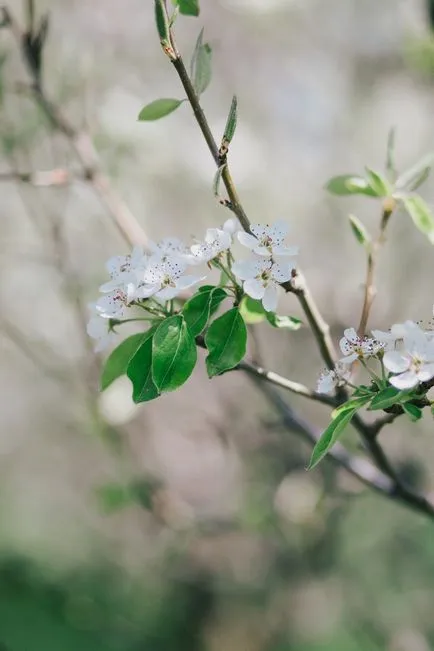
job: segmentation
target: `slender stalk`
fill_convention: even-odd
[[[367,266],[363,306],[358,331],[359,337],[364,337],[366,332],[368,322],[371,309],[377,292],[375,285],[375,275],[379,250],[384,241],[384,237],[387,225],[394,209],[394,204],[386,200],[382,215],[379,233],[377,237],[370,245],[367,257]]]

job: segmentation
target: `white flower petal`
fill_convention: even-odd
[[[264,296],[265,292],[265,288],[263,284],[259,281],[254,278],[253,279],[249,279],[244,282],[244,292],[254,299],[261,300]]]
[[[292,270],[295,268],[291,262],[284,263],[283,261],[279,263],[274,263],[271,269],[271,274],[273,279],[280,283],[286,282],[290,280],[292,275]]]
[[[240,243],[244,246],[252,250],[258,245],[258,240],[254,236],[244,232],[245,231],[241,231],[237,233],[237,237]]]
[[[291,247],[277,246],[273,246],[272,248],[272,252],[274,256],[280,256],[284,257],[289,256],[294,257],[292,256],[297,256],[299,252],[299,247]]]
[[[418,375],[420,381],[422,382],[426,382],[430,380],[434,377],[434,363],[428,363],[430,364],[425,364],[419,372]]]
[[[417,375],[412,371],[408,371],[399,375],[389,378],[389,382],[398,389],[402,390],[409,389],[414,387],[418,384],[419,380]]]
[[[185,290],[202,281],[207,277],[205,276],[199,277],[191,275],[186,275],[179,278],[176,282],[176,286],[179,291]]]
[[[258,269],[258,262],[255,260],[248,260],[244,261],[240,261],[233,263],[232,270],[236,277],[241,280],[247,280],[255,277],[260,271],[260,266]]]
[[[344,338],[348,340],[350,342],[354,344],[359,342],[359,337],[355,329],[356,328],[349,328],[344,330]]]
[[[401,373],[405,371],[410,367],[411,361],[408,356],[404,356],[397,351],[390,351],[385,353],[383,360],[384,365],[390,372],[395,373]]]
[[[262,297],[262,302],[264,309],[268,312],[272,312],[276,311],[277,306],[278,302],[278,287],[274,282],[266,287],[263,298]]]
[[[339,363],[346,365],[351,364],[357,360],[358,360],[358,354],[356,353],[351,353],[344,357],[339,360]]]

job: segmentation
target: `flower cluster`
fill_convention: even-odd
[[[415,388],[422,382],[430,381],[434,376],[434,331],[423,329],[420,324],[410,321],[391,326],[390,331],[372,330],[373,337],[359,337],[354,328],[344,330],[344,336],[340,341],[340,348],[344,356],[339,361],[335,369],[321,373],[317,386],[318,393],[330,393],[337,387],[349,382],[352,363],[358,360],[364,364],[374,380],[376,376],[365,363],[371,358],[375,358],[381,363],[383,374],[391,385],[400,390],[406,390]]]
[[[145,318],[162,318],[170,313],[167,304],[184,292],[205,279],[206,274],[188,274],[188,268],[204,264],[209,268],[216,267],[226,274],[236,296],[242,295],[242,284],[245,293],[253,298],[262,300],[265,309],[269,311],[276,309],[278,284],[289,280],[294,266],[292,260],[283,262],[279,259],[297,254],[296,248],[286,248],[283,243],[287,228],[282,222],[270,227],[251,226],[252,234],[240,233],[238,221],[230,218],[219,228],[208,228],[202,241],[197,241],[189,246],[177,238],[165,238],[158,242],[150,242],[147,254],[141,247],[135,247],[129,255],[110,258],[106,264],[109,279],[100,286],[101,297],[91,306],[92,316],[87,327],[88,335],[96,340],[95,350],[101,350],[112,343],[115,334],[113,329],[120,321],[134,319],[138,308],[142,308],[149,313]],[[230,250],[235,233],[241,243],[251,249],[253,256],[251,260],[236,262]]]
[[[232,269],[235,275],[243,284],[244,292],[252,298],[261,301],[266,311],[275,311],[277,307],[279,285],[290,280],[295,266],[294,258],[298,253],[298,247],[285,247],[284,242],[288,229],[287,223],[277,222],[274,226],[250,225],[251,234],[243,232],[238,232],[238,239],[241,244],[249,249],[253,254],[250,259],[234,263]]]

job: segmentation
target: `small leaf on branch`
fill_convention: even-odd
[[[392,195],[392,189],[386,179],[382,175],[375,171],[367,167],[366,168],[367,180],[371,188],[377,197],[386,197]]]
[[[162,98],[152,102],[144,107],[140,112],[138,118],[139,121],[154,121],[166,116],[174,111],[185,101],[172,98]]]
[[[170,29],[169,20],[166,7],[164,0],[155,0],[155,17],[157,28],[161,43],[163,47],[171,47]]]
[[[262,301],[256,300],[248,296],[244,296],[239,306],[239,311],[243,319],[246,324],[250,325],[262,322],[266,319],[266,312],[262,305]]]
[[[349,217],[350,225],[351,229],[359,244],[363,245],[367,249],[369,248],[371,241],[371,237],[362,222],[354,215],[350,214]]]
[[[283,329],[288,329],[294,331],[299,329],[302,325],[302,321],[296,317],[288,316],[280,316],[272,312],[266,312],[266,317],[268,321],[273,327]]]
[[[381,410],[386,409],[400,402],[403,395],[404,397],[407,393],[399,390],[394,387],[389,386],[376,394],[372,400],[368,409],[371,410]]]
[[[215,313],[222,301],[227,297],[227,293],[220,287],[214,287],[212,285],[208,291],[200,291],[186,302],[182,311],[183,315],[192,335],[196,338],[205,328],[211,315]]]
[[[399,191],[405,189],[410,191],[414,191],[428,178],[431,168],[434,163],[434,154],[428,154],[414,165],[399,176],[396,182],[396,187]]]
[[[418,407],[417,406],[410,403],[403,403],[402,407],[404,411],[409,417],[412,422],[416,422],[422,418],[423,414],[422,410]]]
[[[199,96],[206,90],[210,83],[212,75],[212,49],[208,43],[203,43],[203,34],[204,30],[202,29],[197,40],[191,63],[191,77],[195,91]]]
[[[199,0],[174,0],[173,4],[178,5],[181,13],[185,15],[193,16],[197,17],[200,12],[199,4]]]
[[[376,197],[377,195],[372,188],[366,179],[357,175],[348,174],[346,175],[341,175],[331,178],[327,183],[325,187],[330,193],[341,196],[359,194],[366,195],[372,197]]]
[[[156,331],[152,341],[152,378],[159,391],[164,392],[173,391],[185,383],[190,376],[195,366],[197,359],[197,351],[194,339],[182,315],[175,315],[166,319],[161,323]]]
[[[346,402],[334,409],[332,413],[332,418],[334,419],[340,414],[348,411],[355,410],[359,409],[369,402],[371,398],[371,394],[366,394],[368,395],[361,396],[354,398],[352,398]]]
[[[242,360],[246,352],[247,338],[247,329],[244,321],[237,308],[233,308],[211,323],[205,337],[205,343],[209,353],[206,362],[209,377],[213,377],[233,368]]]
[[[238,114],[237,113],[237,98],[234,94],[232,101],[226,124],[223,137],[223,142],[229,144],[232,140],[234,136],[237,125]]]
[[[219,199],[219,191],[222,175],[223,172],[226,166],[226,162],[218,168],[214,177],[213,186],[213,192],[215,197]]]
[[[415,225],[421,232],[427,236],[432,245],[434,242],[434,218],[426,202],[418,195],[404,197],[402,198],[405,207],[412,219]]]
[[[308,471],[312,469],[319,463],[342,434],[352,419],[357,410],[354,408],[342,411],[333,419],[316,444],[312,453],[308,467]]]
[[[124,340],[121,344],[114,349],[106,361],[102,372],[101,381],[101,390],[105,390],[109,386],[118,378],[127,373],[128,364],[140,346],[152,333],[148,331],[132,335]]]
[[[152,344],[153,336],[157,328],[153,328],[150,336],[143,342],[129,362],[127,370],[127,374],[133,385],[133,401],[137,403],[149,401],[158,397],[160,393],[152,378]]]

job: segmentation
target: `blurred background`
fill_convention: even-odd
[[[279,424],[279,418],[248,378],[234,372],[208,382],[202,362],[182,390],[138,407],[131,402],[129,380],[120,379],[101,396],[97,390],[102,358],[94,354],[85,332],[88,303],[96,298],[107,257],[129,251],[93,186],[81,178],[47,188],[43,171],[58,169],[81,171],[67,138],[54,131],[25,89],[29,78],[10,30],[0,30],[0,651],[348,651],[427,651],[434,646],[434,525],[430,521],[376,495],[326,461],[309,475],[305,470],[310,448]],[[380,206],[373,199],[332,199],[322,188],[333,174],[383,168],[388,130],[396,127],[398,167],[403,170],[434,148],[434,39],[427,0],[203,0],[200,20],[180,17],[176,27],[179,46],[188,61],[201,25],[214,50],[213,81],[202,102],[215,134],[221,135],[233,93],[239,96],[239,125],[231,152],[232,172],[251,221],[285,219],[291,223],[290,244],[300,245],[300,263],[336,339],[344,327],[357,325],[363,297],[364,258],[348,227],[347,213],[353,212],[373,231],[378,227]],[[230,216],[212,198],[213,164],[187,105],[161,122],[143,124],[135,119],[142,106],[159,97],[182,97],[179,81],[159,48],[151,0],[39,0],[36,15],[49,11],[50,21],[43,70],[47,93],[78,131],[85,128],[94,142],[104,172],[151,239],[171,235],[189,239]],[[393,217],[379,267],[377,295],[370,326],[386,330],[393,322],[432,317],[434,258],[431,247],[403,213]],[[381,441],[408,482],[429,492],[434,489],[432,420],[427,416],[415,426],[401,419],[381,433]],[[313,387],[322,364],[307,327],[291,334],[257,326],[259,343],[268,367]],[[303,417],[319,429],[327,424],[328,409],[286,396]],[[284,297],[279,312],[301,316],[294,297]],[[21,0],[9,0],[8,6],[22,26],[26,17]],[[37,183],[17,182],[16,174],[36,174]],[[434,202],[433,180],[424,187],[425,200]],[[346,436],[349,447],[356,450],[355,436]]]

